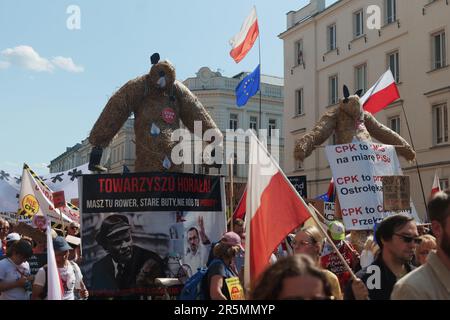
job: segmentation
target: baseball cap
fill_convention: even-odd
[[[53,239],[53,244],[54,250],[55,252],[68,251],[72,249],[65,239],[61,236],[57,236],[57,237]]]
[[[7,243],[13,241],[17,241],[21,239],[20,235],[17,233],[11,233],[7,235],[5,240],[6,240]]]
[[[329,224],[328,229],[330,233],[333,240],[337,241],[341,240],[345,240],[345,228],[343,224],[341,222],[337,221],[334,221]]]
[[[245,249],[242,247],[241,240],[240,236],[237,233],[233,232],[226,232],[222,237],[221,242],[231,246],[238,246],[243,250]]]

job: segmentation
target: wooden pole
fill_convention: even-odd
[[[233,178],[234,174],[233,170],[234,158],[232,154],[230,161],[230,214],[231,212],[230,219],[230,231],[233,231],[233,218],[234,210],[233,202],[234,198],[233,193],[233,188],[234,180]]]

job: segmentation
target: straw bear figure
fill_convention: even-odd
[[[197,98],[187,87],[177,80],[174,67],[169,61],[160,61],[159,54],[155,53],[151,58],[152,66],[149,73],[128,82],[115,93],[109,100],[90,133],[89,141],[94,147],[91,153],[89,169],[93,171],[104,171],[105,169],[99,166],[103,148],[107,147],[111,141],[129,117],[134,113],[134,125],[136,149],[135,172],[182,172],[182,165],[173,163],[171,157],[172,148],[180,141],[171,141],[172,132],[180,128],[180,120],[189,131],[194,132],[194,121],[202,121],[202,134],[209,129],[214,129],[216,139],[223,136],[214,121]]]
[[[415,160],[415,152],[405,139],[395,132],[377,121],[373,115],[363,110],[360,101],[359,97],[361,90],[350,96],[348,89],[344,84],[344,99],[341,99],[338,107],[325,113],[313,129],[296,142],[294,153],[295,159],[303,162],[312,152],[315,148],[323,143],[335,132],[336,138],[336,144],[344,144],[351,143],[355,137],[361,141],[371,141],[373,137],[383,144],[394,145],[398,154],[402,156],[409,161]]]

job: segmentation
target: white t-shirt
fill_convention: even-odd
[[[17,265],[8,258],[0,260],[0,282],[10,283],[19,280],[23,274],[23,276],[30,276],[30,268],[28,262],[25,262],[20,265]],[[16,287],[16,288],[11,289],[0,293],[0,300],[30,300],[30,294],[23,288]]]
[[[183,260],[183,263],[189,265],[193,274],[195,274],[199,268],[205,267],[208,257],[209,252],[211,248],[211,245],[200,245],[197,250],[195,254],[192,253],[192,251],[187,252]]]
[[[74,293],[74,289],[80,289],[80,283],[82,279],[82,275],[80,270],[78,266],[75,262],[70,262],[63,268],[57,268],[63,285],[64,291],[63,300],[74,300],[75,298]],[[39,269],[39,270],[35,277],[34,284],[40,286],[44,287],[46,279],[46,273],[43,267]]]

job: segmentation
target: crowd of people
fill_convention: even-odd
[[[275,250],[268,266],[251,288],[245,288],[245,297],[249,300],[370,300],[399,300],[403,299],[450,300],[450,190],[435,193],[427,206],[431,225],[417,225],[412,217],[401,214],[389,216],[377,225],[374,231],[365,233],[365,244],[352,242],[353,234],[345,231],[344,225],[337,220],[326,225],[328,237],[315,225],[300,226],[295,233],[288,236],[282,248]],[[32,256],[45,252],[45,243],[35,243],[32,239],[14,232],[7,221],[0,219],[0,300],[34,300],[47,299],[47,265],[42,266],[34,275],[31,271],[30,264]],[[210,249],[206,273],[200,285],[206,300],[230,300],[232,297],[228,280],[235,279],[243,283],[244,271],[244,249],[245,233],[243,220],[236,220],[233,226],[234,231],[226,232],[218,242],[209,244]],[[103,246],[108,255],[94,265],[93,272],[97,286],[103,280],[111,290],[120,286],[116,280],[119,273],[123,282],[130,281],[124,267],[137,256],[138,249],[133,247],[128,221],[120,216],[114,215],[106,219],[96,237],[98,243]],[[78,262],[82,259],[80,250],[79,225],[73,223],[68,227],[66,238],[53,231],[53,245],[56,262],[65,300],[88,299],[90,288],[86,288]],[[207,242],[203,231],[192,229],[188,240],[193,258],[197,251],[197,238]],[[164,276],[162,271],[155,276]]]

